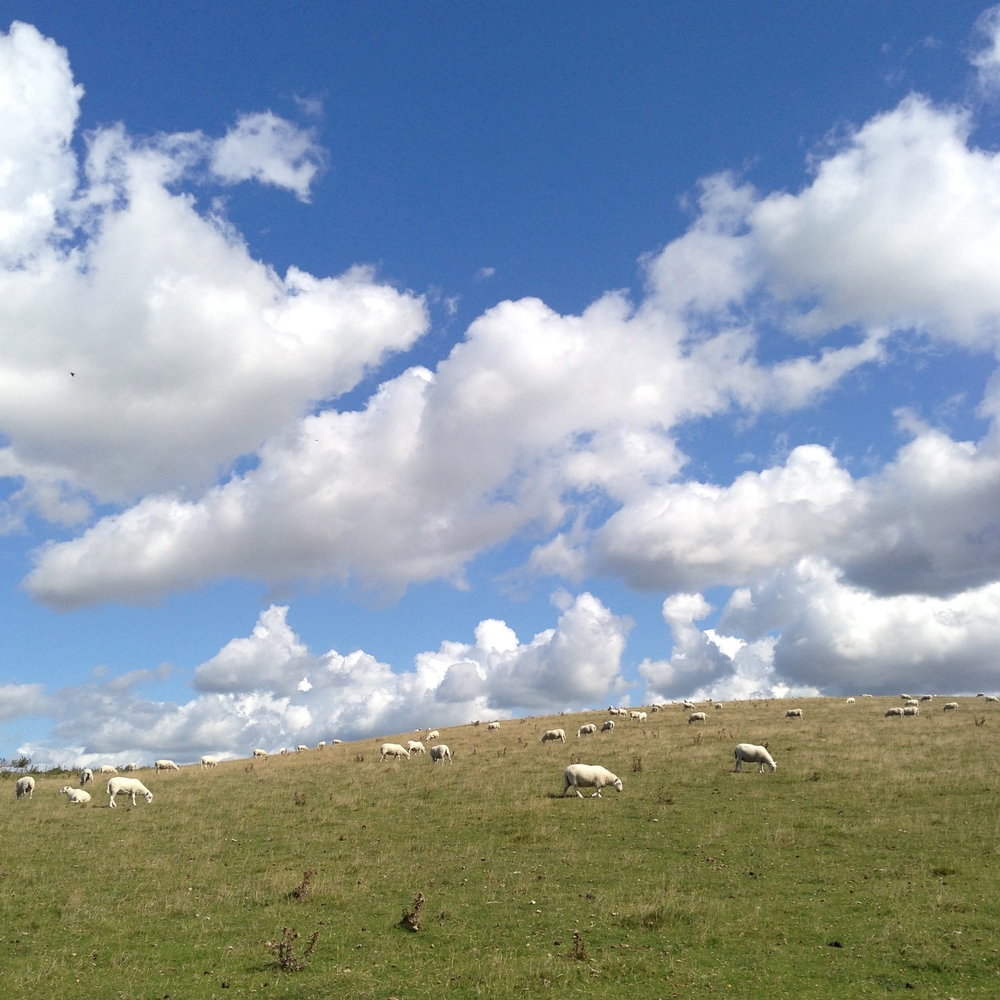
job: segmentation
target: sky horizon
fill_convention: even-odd
[[[468,10],[464,5],[296,5],[282,14],[261,3],[139,12],[122,3],[97,11],[0,0],[0,580],[4,593],[0,686],[0,755],[54,764],[171,757],[179,761],[505,717],[694,697],[727,698],[1000,691],[993,651],[1000,639],[1000,289],[1000,6],[915,4],[903,11],[777,3],[745,11],[720,3]]]

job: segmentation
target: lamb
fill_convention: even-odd
[[[449,762],[453,762],[450,750],[448,746],[444,744],[439,744],[430,748],[430,757],[432,764],[439,760],[444,761],[446,758]]]
[[[954,711],[959,708],[959,704],[956,702],[948,702],[943,707],[943,711]]]
[[[408,750],[412,753],[425,753],[425,747],[421,741],[408,740],[406,745]]]
[[[427,733],[426,740],[429,742],[440,739],[440,734],[438,730],[434,730]]]
[[[803,716],[802,709],[788,709],[785,714],[785,718],[802,718]]]
[[[206,755],[201,757],[201,768],[211,767],[213,768],[217,766],[219,762],[217,758],[213,756]]]
[[[601,728],[601,732],[614,732],[615,724],[613,720],[608,720],[604,722]]]
[[[570,787],[574,788],[577,796],[583,798],[580,787],[591,787],[596,788],[591,797],[601,797],[601,788],[611,785],[620,793],[623,789],[623,784],[620,778],[602,766],[578,763],[569,765],[564,772],[564,789],[562,795],[565,796]]]
[[[109,780],[107,787],[107,791],[110,797],[109,807],[116,808],[116,795],[122,793],[129,795],[132,805],[136,806],[136,794],[143,794],[148,804],[152,804],[153,794],[145,787],[139,779],[116,777]]]
[[[742,765],[744,761],[759,764],[759,773],[763,773],[765,764],[770,768],[771,773],[776,772],[776,763],[765,747],[746,743],[740,743],[735,748],[735,764],[734,771],[743,771]]]
[[[499,731],[500,727],[499,721],[492,721],[487,726],[487,731]]]
[[[17,780],[15,787],[17,801],[20,800],[26,795],[30,800],[33,796],[33,792],[35,787],[35,779],[30,776],[23,776]]]
[[[541,740],[542,743],[558,741],[565,743],[566,739],[565,731],[560,728],[547,731],[542,735]]]
[[[591,735],[596,734],[597,728],[595,724],[585,724],[578,728],[577,738],[579,738],[585,735]]]
[[[689,715],[688,722],[689,725],[697,722],[707,723],[707,716],[705,712],[701,711],[702,712],[695,712]]]
[[[89,782],[93,782],[94,778],[93,771],[88,768],[83,768],[80,773],[80,783],[81,787],[85,786]]]
[[[410,758],[410,753],[408,749],[398,744],[392,743],[383,743],[380,748],[380,763],[387,757],[392,757],[397,759],[400,757]]]
[[[262,758],[266,760],[268,756],[265,750],[260,748],[256,748],[252,750],[252,756],[255,758]]]
[[[106,774],[118,774],[117,768],[110,765],[102,765],[97,769],[97,773]]]
[[[847,705],[851,705],[856,704],[856,699],[853,697],[849,697],[845,700]]]
[[[70,786],[64,786],[59,793],[67,795],[69,803],[78,804],[85,804],[91,801],[91,797],[89,793],[82,789],[73,788]]]
[[[155,762],[154,767],[157,772],[164,770],[180,770],[177,764],[171,760],[165,759],[161,759],[156,761]]]
[[[919,707],[915,705],[913,706],[908,706],[904,707],[903,712],[903,716],[919,716]]]
[[[900,707],[894,707],[885,712],[885,718],[893,717],[897,717],[902,718],[903,714],[903,709]]]

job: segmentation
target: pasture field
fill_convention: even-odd
[[[999,706],[961,697],[959,711],[943,714],[939,697],[916,718],[884,719],[890,699],[859,699],[853,707],[835,699],[731,703],[691,727],[680,707],[651,714],[645,725],[619,719],[614,734],[575,738],[580,723],[605,719],[606,712],[504,722],[498,734],[467,726],[440,730],[456,761],[432,766],[426,757],[379,764],[376,739],[257,763],[245,760],[161,775],[140,771],[155,800],[110,810],[100,781],[89,807],[70,806],[57,792],[66,779],[39,775],[33,801],[15,802],[13,779],[0,783],[0,981],[4,998],[388,998],[569,996],[624,997],[840,998],[897,994],[966,998],[1000,996]],[[560,799],[563,767],[577,758],[609,767],[625,781],[622,794]],[[297,954],[320,932],[305,969],[281,970],[268,946],[287,927],[298,933]],[[778,772],[732,774],[734,744],[768,743]],[[425,898],[418,933],[398,926],[419,891]],[[540,744],[540,733],[556,726],[567,729],[568,743]],[[784,720],[787,707],[802,707],[803,720]],[[293,893],[313,869],[301,899]]]

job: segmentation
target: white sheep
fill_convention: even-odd
[[[316,749],[319,750],[326,748],[327,744],[325,741],[320,741],[317,745]]]
[[[689,715],[688,720],[688,725],[698,722],[707,723],[707,716],[705,712],[701,711],[699,712],[695,712]]]
[[[929,702],[933,700],[934,695],[925,695],[920,697],[920,702]]]
[[[847,705],[852,705],[856,704],[856,699],[853,697],[849,697],[845,700]]]
[[[735,764],[734,771],[743,771],[742,765],[744,761],[759,764],[759,773],[763,773],[766,764],[773,774],[776,770],[776,763],[765,747],[746,743],[740,743],[735,748]]]
[[[400,757],[410,758],[410,753],[408,749],[399,744],[391,743],[383,743],[380,748],[380,763],[387,757],[392,757],[397,759]]]
[[[802,709],[788,709],[785,714],[785,718],[802,718],[803,714]]]
[[[579,727],[577,737],[579,738],[585,735],[589,735],[596,734],[597,728],[595,724],[586,724]]]
[[[406,746],[410,753],[425,753],[425,747],[421,741],[408,740]]]
[[[904,707],[915,707],[919,704],[917,700],[911,698],[904,702]]]
[[[685,710],[692,710],[696,707],[694,703],[686,699],[682,702],[682,708]]]
[[[909,700],[913,697],[909,694],[904,693],[900,695],[900,697],[904,702]]]
[[[608,720],[603,723],[601,728],[601,732],[614,732],[615,724],[613,720]]]
[[[487,726],[487,731],[499,731],[500,727],[499,721],[492,721]]]
[[[92,770],[88,768],[83,768],[80,773],[80,783],[81,787],[85,786],[89,782],[94,782],[94,775]]]
[[[444,744],[439,744],[430,748],[430,758],[432,763],[439,760],[444,761],[446,758],[449,762],[453,762],[450,750],[448,746]]]
[[[136,806],[136,794],[143,794],[148,804],[152,804],[153,794],[147,789],[139,779],[133,778],[115,777],[108,780],[107,791],[110,797],[109,807],[116,808],[116,795],[122,793],[129,795],[132,805]]]
[[[959,708],[959,704],[956,702],[948,702],[943,707],[943,711],[954,711]]]
[[[985,702],[989,703],[991,702],[995,703],[1000,702],[1000,697],[992,695],[985,695]]]
[[[217,766],[219,762],[217,758],[213,756],[206,755],[201,757],[201,767],[204,768],[209,767],[213,768]]]
[[[440,739],[440,734],[438,730],[434,730],[427,733],[426,740],[429,742]]]
[[[165,759],[155,760],[154,768],[157,772],[164,770],[180,770],[177,764],[171,760]]]
[[[874,698],[873,694],[865,693],[860,696],[864,699]]]
[[[300,753],[303,752],[308,751],[309,748],[305,745],[297,745],[296,750],[296,751]]]
[[[906,717],[915,716],[919,716],[919,706],[906,706],[903,710],[903,715]]]
[[[542,735],[541,740],[542,743],[558,741],[565,743],[566,741],[566,735],[564,729],[560,728],[547,731]]]
[[[332,745],[336,746],[341,745],[343,745],[343,741],[339,739],[335,739],[332,741]]]
[[[67,795],[68,803],[79,804],[84,804],[91,801],[91,797],[89,793],[83,789],[73,788],[70,786],[64,786],[59,793]]]
[[[131,762],[124,765],[121,769],[122,771],[129,772],[137,771],[139,768],[138,762]]]
[[[35,779],[30,776],[23,776],[17,780],[15,787],[17,801],[20,800],[26,795],[31,800],[35,786]]]
[[[252,756],[255,758],[262,758],[265,760],[267,760],[268,755],[264,749],[260,748],[256,748],[252,750]]]
[[[723,707],[722,703],[716,703],[714,707],[716,711],[717,710],[721,710]]]
[[[97,773],[104,774],[111,774],[113,775],[118,773],[117,768],[107,764],[101,766],[97,769]]]
[[[564,789],[562,795],[565,796],[570,787],[574,788],[577,796],[583,798],[580,787],[591,787],[596,788],[591,797],[601,797],[601,788],[608,786],[614,786],[617,791],[622,792],[623,784],[620,778],[602,766],[578,763],[569,765],[564,772]]]
[[[647,713],[644,711],[639,711],[639,722],[643,722],[647,721]]]
[[[885,717],[897,717],[902,718],[903,714],[903,709],[900,707],[894,707],[885,712]]]

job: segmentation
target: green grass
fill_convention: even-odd
[[[248,760],[163,775],[139,774],[156,795],[153,804],[109,810],[101,783],[89,807],[72,807],[57,792],[66,779],[39,776],[33,801],[15,802],[12,780],[0,785],[0,973],[4,997],[220,998],[242,996],[395,998],[551,995],[670,997],[712,993],[748,998],[882,996],[912,987],[926,996],[1000,996],[999,709],[968,699],[946,716],[938,699],[918,719],[884,720],[888,700],[814,700],[728,704],[703,726],[688,726],[680,708],[653,714],[644,725],[619,720],[615,734],[575,739],[576,727],[604,713],[506,722],[498,734],[469,726],[442,730],[456,763],[431,766],[426,757],[379,765],[376,740],[255,763]],[[614,769],[626,786],[599,799],[560,798],[563,767],[576,757]],[[316,950],[302,971],[280,971],[268,946],[286,927],[300,933],[300,952],[318,929]],[[733,774],[732,748],[738,741],[769,743],[778,772]],[[426,898],[418,934],[397,926],[418,891]],[[540,745],[540,733],[556,725],[571,733],[568,744]],[[308,868],[317,870],[304,899],[291,895]],[[804,720],[783,720],[788,704],[804,708]]]

